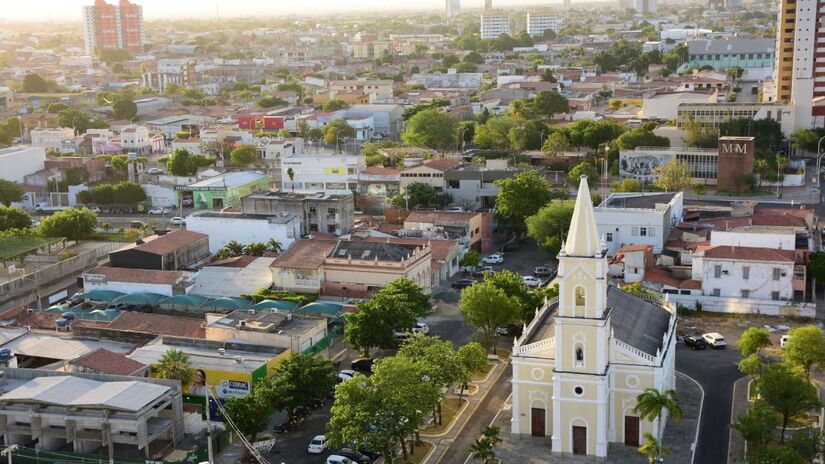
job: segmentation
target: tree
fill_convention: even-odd
[[[108,66],[110,66],[115,63],[126,61],[132,59],[131,55],[126,50],[117,48],[101,48],[98,52],[99,59],[103,62]]]
[[[570,143],[566,135],[561,131],[555,131],[547,137],[542,146],[542,150],[545,155],[552,156],[556,156],[566,151],[570,148]]]
[[[411,331],[418,319],[430,313],[431,309],[429,298],[423,291],[423,287],[415,284],[408,279],[397,279],[377,291],[369,300],[357,303],[357,312],[345,315],[346,323],[345,337],[355,348],[359,349],[368,357],[370,347],[388,348],[394,346],[394,333]]]
[[[481,338],[488,349],[494,349],[495,331],[496,327],[508,325],[521,317],[519,303],[512,298],[507,296],[503,290],[487,282],[479,282],[468,287],[461,292],[459,306],[461,312],[467,323],[477,328],[481,333]]]
[[[230,152],[230,159],[233,164],[243,166],[247,166],[256,163],[259,158],[256,147],[253,145],[244,144],[234,149]]]
[[[99,115],[93,116],[83,111],[82,111],[71,108],[69,109],[61,110],[58,114],[58,124],[62,127],[71,127],[79,134],[85,133],[88,129],[95,128],[107,128],[108,125],[104,119]]]
[[[271,389],[267,394],[270,398],[270,402],[275,402],[286,410],[291,419],[297,408],[308,406],[316,399],[326,397],[332,392],[337,381],[336,370],[331,362],[313,354],[302,354],[294,353],[275,369],[275,373],[272,383]]]
[[[510,227],[517,233],[525,231],[525,219],[537,213],[539,209],[552,199],[552,193],[548,184],[535,170],[525,170],[511,177],[494,181],[499,190],[496,202],[496,213],[500,216],[508,218]]]
[[[247,245],[243,248],[243,254],[250,256],[256,256],[260,257],[261,256],[268,251],[268,247],[267,247],[266,243],[260,242],[254,242]]]
[[[188,354],[180,350],[170,348],[161,356],[154,369],[154,373],[161,379],[177,380],[181,382],[182,386],[187,386],[191,383],[194,376],[194,371]]]
[[[333,112],[341,110],[345,107],[345,102],[341,100],[337,99],[330,99],[324,103],[322,107],[323,111],[328,112]]]
[[[542,134],[547,132],[548,128],[545,124],[539,121],[529,120],[510,129],[508,133],[508,141],[513,150],[519,151],[528,150],[536,150],[541,149],[542,143]]]
[[[260,107],[265,108],[269,108],[277,106],[286,106],[287,102],[279,97],[269,96],[265,96],[258,99],[255,103]]]
[[[525,283],[521,275],[509,270],[503,270],[496,272],[486,274],[484,280],[491,285],[502,290],[506,296],[511,298],[518,303],[519,313],[519,320],[526,322],[531,321],[540,302],[535,299],[531,290]]]
[[[7,207],[9,207],[12,203],[21,201],[24,193],[21,187],[15,182],[4,179],[0,179],[0,203]]]
[[[638,448],[639,452],[646,455],[649,464],[655,464],[662,455],[671,455],[671,451],[662,445],[660,441],[655,438],[652,434],[646,432],[643,436],[644,440],[643,444]]]
[[[477,52],[473,51],[464,56],[463,61],[468,63],[479,64],[483,64],[485,61],[484,57],[480,54]]]
[[[283,249],[281,242],[273,238],[269,238],[267,242],[266,241],[267,251],[277,253],[278,253],[284,250]]]
[[[447,193],[442,193],[436,192],[434,188],[428,184],[420,182],[414,182],[406,187],[404,194],[409,197],[408,199],[401,195],[394,198],[393,205],[397,208],[408,208],[413,209],[419,207],[435,207],[440,208],[447,205],[452,202],[452,196]]]
[[[0,206],[0,232],[1,232],[11,229],[21,229],[30,228],[32,223],[31,217],[27,212],[22,209],[4,206]]]
[[[641,146],[645,146],[670,147],[670,139],[664,136],[659,136],[650,131],[640,128],[635,128],[627,131],[623,133],[615,140],[616,146],[619,150],[631,150]]]
[[[479,266],[481,257],[478,251],[471,249],[463,255],[459,264],[466,269],[467,268],[474,269]]]
[[[743,413],[738,416],[732,425],[736,430],[740,432],[743,438],[747,441],[749,454],[758,454],[759,450],[768,444],[778,424],[777,419],[776,412],[762,400],[757,400]]]
[[[741,357],[745,358],[754,354],[760,355],[763,348],[773,345],[772,344],[768,330],[762,327],[750,327],[741,335],[739,343],[739,349]]]
[[[584,176],[591,180],[590,185],[592,189],[598,185],[599,174],[596,166],[588,162],[581,162],[571,168],[568,174],[568,181],[573,185],[577,185],[579,182],[581,177]]]
[[[682,160],[672,160],[663,166],[657,167],[655,171],[657,177],[654,181],[655,186],[666,191],[683,191],[691,185],[691,171],[686,161]]]
[[[692,116],[688,116],[685,121],[683,127],[686,133],[685,137],[683,139],[686,145],[699,148],[715,148],[718,143],[717,132],[710,126],[705,126],[700,122],[695,120]]]
[[[65,103],[59,102],[55,102],[48,105],[47,109],[47,113],[56,114],[63,110],[72,108],[71,107],[71,106]]]
[[[608,119],[599,122],[589,119],[582,119],[573,123],[569,128],[569,133],[571,145],[578,147],[588,147],[593,149],[597,149],[602,145],[615,139],[621,135],[624,129],[614,120]]]
[[[652,422],[659,421],[657,437],[663,437],[664,425],[663,416],[666,410],[673,417],[674,421],[679,422],[683,416],[683,412],[676,399],[676,391],[671,389],[662,392],[655,388],[650,387],[636,397],[637,404],[634,408],[634,413],[638,414],[641,419]]]
[[[465,390],[468,383],[471,379],[473,374],[483,372],[488,366],[487,356],[484,347],[477,342],[472,342],[461,346],[457,351],[456,355],[461,368],[459,381],[461,381],[461,394]]]
[[[116,119],[132,120],[137,114],[138,109],[136,103],[130,99],[121,98],[117,100],[113,103],[113,117]]]
[[[463,378],[462,371],[463,367],[451,342],[442,340],[437,337],[431,337],[420,334],[415,334],[403,342],[398,352],[397,356],[407,357],[411,362],[420,362],[429,382],[433,382],[439,386],[438,390],[442,393],[436,398],[436,402],[430,406],[435,409],[435,419],[437,424],[441,424],[441,402],[444,397],[443,392],[449,389],[451,385]]]
[[[349,137],[355,137],[355,130],[343,119],[336,119],[326,124],[323,128],[323,134],[324,142],[329,145],[337,144],[339,140],[343,140]]]
[[[261,395],[257,394],[257,390],[262,388],[262,382],[259,382],[252,394],[241,396],[230,397],[224,406],[226,414],[238,428],[239,430],[250,442],[255,441],[257,434],[264,429],[270,412],[269,405],[262,401]]]
[[[551,119],[556,114],[568,113],[570,110],[568,100],[557,91],[555,89],[550,91],[543,91],[538,94],[533,102],[533,109],[535,114],[546,119]]]
[[[500,427],[494,426],[487,426],[482,432],[482,436],[473,443],[469,450],[473,459],[484,461],[485,464],[496,458],[495,447],[497,444],[501,442],[500,433]]]
[[[23,82],[23,92],[30,93],[44,93],[49,91],[49,84],[43,77],[36,73],[30,73],[25,76]]]
[[[68,240],[76,241],[87,238],[94,234],[97,219],[96,214],[86,209],[69,208],[42,219],[40,228],[43,235],[49,237],[64,237]]]
[[[821,148],[819,141],[822,136],[825,135],[825,131],[821,129],[814,130],[799,128],[790,136],[793,146],[801,150],[813,153],[816,153],[817,149]]]
[[[797,374],[792,366],[785,363],[773,363],[764,367],[759,383],[760,392],[766,404],[778,412],[782,417],[780,443],[784,444],[785,434],[789,418],[819,406],[819,400],[816,388],[805,378]]]
[[[133,182],[123,181],[113,186],[112,191],[112,203],[124,205],[133,205],[139,202],[146,200],[147,196],[142,186],[139,184]]]
[[[614,189],[615,192],[642,192],[642,186],[640,181],[636,179],[630,178],[624,178]]]
[[[172,174],[176,176],[194,176],[197,172],[198,168],[210,165],[214,163],[214,158],[207,158],[200,155],[192,155],[187,149],[176,149],[174,153],[169,158],[166,163],[167,170]]]
[[[509,117],[491,117],[483,124],[478,124],[474,134],[473,143],[479,148],[487,149],[508,148],[510,143],[509,138],[510,130],[518,125],[516,119]]]
[[[788,447],[766,447],[758,452],[753,458],[749,459],[749,464],[807,464],[810,462],[817,462],[815,461],[807,461],[800,456],[795,450]]]
[[[825,364],[825,335],[821,329],[815,325],[808,325],[792,329],[789,333],[790,338],[786,342],[783,353],[786,360],[791,363],[801,367],[806,372],[806,378],[810,379],[810,370],[815,365],[821,365]]]
[[[570,201],[556,201],[543,207],[535,214],[526,219],[527,234],[536,241],[539,246],[553,256],[555,256],[559,253],[561,243],[566,237],[572,218],[574,207],[574,202]]]
[[[402,139],[405,145],[417,147],[426,147],[438,150],[446,150],[456,146],[458,123],[458,119],[448,113],[442,112],[436,109],[427,109],[419,112],[409,119],[407,126],[402,135]]]

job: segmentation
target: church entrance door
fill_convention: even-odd
[[[632,416],[625,416],[624,431],[624,444],[628,446],[639,447],[639,418]]]
[[[573,444],[573,455],[587,455],[587,428],[579,426],[572,426]]]
[[[534,437],[545,437],[545,417],[546,419],[545,409],[539,408],[531,408],[531,435]]]

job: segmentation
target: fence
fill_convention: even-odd
[[[750,314],[760,314],[772,316],[778,316],[812,318],[816,316],[816,305],[809,303],[797,303],[780,300],[763,300],[704,296],[668,294],[668,299],[672,302],[691,310],[696,308],[699,302],[703,311],[723,313]]]
[[[80,276],[85,271],[97,265],[99,253],[96,249],[87,251],[49,266],[41,268],[34,272],[0,285],[0,305],[16,299],[27,298],[29,302],[35,297],[38,287],[44,287],[61,280]],[[19,300],[16,304],[20,304]]]

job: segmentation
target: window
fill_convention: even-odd
[[[578,344],[577,344],[575,348],[575,366],[578,367],[583,367],[584,365],[584,354],[582,345]]]
[[[779,268],[773,268],[773,280],[776,281],[780,280],[781,269]]]
[[[719,297],[721,294],[721,292],[719,288],[714,288],[712,291],[712,296],[717,297]]]
[[[331,224],[327,226],[327,232],[331,234],[334,234],[336,231],[336,226],[333,224]]]
[[[634,236],[638,236],[639,234],[639,227],[632,227],[631,230],[631,235]]]
[[[747,280],[749,279],[749,275],[750,267],[748,266],[743,266],[742,271],[742,278],[743,280]]]
[[[648,236],[648,228],[646,227],[641,227],[639,231],[640,231],[640,236]]]
[[[720,278],[722,273],[722,269],[721,265],[715,265],[714,268],[714,277],[716,278]]]
[[[309,208],[309,212],[310,214],[314,214],[317,213],[317,207],[315,206],[310,206]]]
[[[750,296],[749,290],[745,289],[742,289],[741,292],[741,297],[744,298],[749,298],[749,294]]]
[[[771,293],[771,299],[775,301],[779,300],[779,293],[778,291],[774,291],[772,292]]]
[[[448,188],[455,189],[461,188],[460,187],[460,181],[456,180],[449,180],[448,183]]]
[[[612,242],[613,240],[613,233],[606,233],[606,241],[608,242]]]
[[[585,306],[586,301],[584,288],[582,287],[577,287],[575,291],[575,305],[578,306]]]
[[[349,175],[353,175],[357,174],[357,168],[352,167],[348,167],[347,170],[347,174]]]

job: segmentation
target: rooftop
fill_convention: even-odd
[[[70,361],[70,364],[107,374],[120,375],[132,375],[148,366],[144,364],[133,360],[122,354],[110,351],[104,348],[100,348],[92,352]]]
[[[350,258],[358,260],[372,260],[400,262],[410,257],[416,248],[426,246],[426,244],[420,245],[397,244],[382,242],[342,241],[337,242],[329,257],[332,258]]]
[[[335,241],[311,239],[313,240],[303,239],[295,242],[284,252],[275,259],[270,267],[294,268],[303,269],[317,269],[321,266],[328,255],[332,252],[336,245]]]
[[[739,39],[717,40],[698,40],[688,41],[688,51],[690,55],[703,54],[737,54],[764,53],[773,54],[776,47],[776,41],[771,37],[766,39]]]
[[[243,171],[239,172],[234,172],[226,173],[194,183],[187,187],[191,189],[208,188],[234,188],[242,186],[265,179],[266,175],[261,173],[249,171]]]
[[[353,196],[350,194],[329,194],[322,192],[299,192],[277,191],[267,191],[269,192],[255,193],[251,194],[243,198],[256,199],[261,199],[290,200],[297,201],[308,200],[321,201],[325,200],[334,201],[347,199]]]
[[[670,192],[668,193],[644,193],[622,194],[612,194],[598,207],[603,208],[622,208],[645,209],[656,210],[656,204],[668,204],[677,196],[678,192]]]
[[[123,282],[174,285],[186,278],[186,273],[178,271],[151,270],[123,268],[104,266],[99,266],[84,274],[93,274],[106,276],[106,281]]]
[[[756,247],[724,246],[713,246],[704,251],[704,257],[709,258],[748,261],[785,262],[789,262],[793,263],[795,259],[795,254],[793,250],[785,250],[768,248]]]
[[[472,219],[480,214],[476,212],[459,212],[437,211],[412,211],[403,222],[420,223],[431,223],[436,225],[445,224],[456,224],[465,225]]]
[[[50,335],[30,332],[3,345],[2,348],[10,349],[13,354],[26,356],[69,361],[101,348],[105,348],[113,352],[126,353],[133,349],[134,345],[110,341],[102,341]]]
[[[276,310],[260,310],[256,311],[244,310],[236,310],[215,321],[209,323],[210,326],[214,325],[221,326],[228,328],[236,328],[241,330],[272,333],[276,333],[289,332],[293,334],[300,334],[317,326],[319,322],[319,318],[296,315]],[[241,327],[241,321],[244,321]]]
[[[204,319],[199,319],[138,312],[132,311],[122,311],[119,316],[106,327],[113,330],[127,331],[160,335],[173,336],[191,338],[205,338]]]
[[[151,404],[171,389],[170,387],[139,381],[111,382],[103,382],[71,376],[54,376],[52,377],[38,377],[0,396],[0,401],[16,401],[44,403],[61,406],[81,408],[86,407],[113,409],[134,412],[138,411]]]
[[[160,338],[142,347],[138,348],[128,356],[132,359],[150,365],[156,364],[169,349],[175,349],[185,352],[189,357],[192,365],[200,369],[230,372],[237,372],[250,373],[263,366],[273,358],[284,352],[283,348],[267,347],[271,352],[256,352],[227,349],[221,352],[219,348],[225,345],[221,343],[205,343],[197,345],[177,343],[167,343],[165,339]]]
[[[252,220],[265,221],[274,224],[288,224],[299,219],[297,215],[292,213],[283,213],[276,215],[262,215],[248,214],[233,212],[226,212],[205,210],[203,211],[195,212],[190,217],[226,219],[245,220]]]
[[[159,255],[165,255],[173,252],[178,249],[186,246],[197,240],[208,238],[208,235],[184,229],[175,229],[163,235],[154,235],[143,238],[140,242],[133,242],[113,252],[118,252],[130,249],[136,249],[148,253]]]

